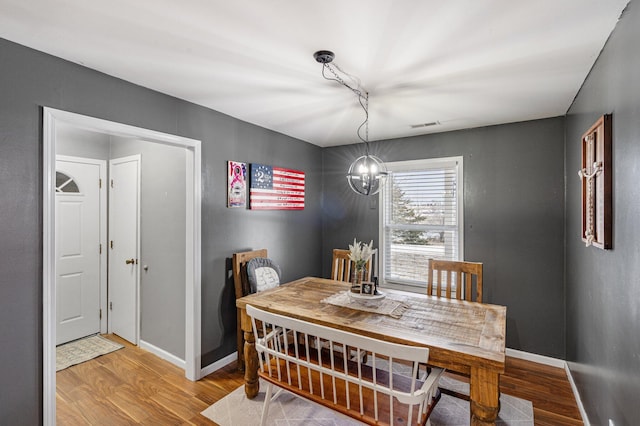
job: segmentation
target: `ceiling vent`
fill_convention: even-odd
[[[435,121],[433,122],[416,124],[409,126],[413,129],[421,128],[426,127],[434,126],[436,125],[440,125],[440,123],[439,121]]]

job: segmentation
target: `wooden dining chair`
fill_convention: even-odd
[[[351,281],[351,272],[355,266],[349,257],[350,251],[346,249],[333,249],[332,269],[331,278],[338,281],[349,282]],[[375,261],[374,259],[377,253],[377,249],[376,249],[370,260],[366,264],[367,274],[365,278],[366,281],[371,281],[375,273]],[[374,268],[371,267],[373,263]]]
[[[483,264],[478,262],[453,261],[429,259],[428,274],[427,294],[439,297],[444,297],[449,299],[453,299],[482,302]],[[450,389],[440,386],[441,392],[448,395],[468,401],[470,399],[469,395]],[[426,370],[429,371],[428,365]]]
[[[428,269],[428,277],[427,294],[452,299],[482,302],[483,268],[483,264],[478,262],[453,261],[430,259]]]
[[[334,280],[349,282],[351,275],[351,269],[352,263],[349,257],[349,250],[341,249],[333,249],[332,269],[331,274],[331,278]]]
[[[247,264],[251,259],[258,258],[268,258],[268,253],[267,249],[260,249],[251,251],[241,252],[234,253],[232,257],[232,268],[236,299],[243,297],[251,293],[251,289],[248,277],[246,272]],[[241,326],[241,314],[239,309],[237,309],[237,340],[238,360],[237,364],[240,371],[244,371],[244,338]]]
[[[350,250],[344,249],[333,249],[332,269],[331,278],[334,280],[346,282],[351,282],[351,272],[355,267],[354,262],[349,258]],[[365,264],[366,272],[365,281],[371,282],[375,272],[375,257],[377,254],[377,248],[373,254],[371,259]],[[362,363],[367,361],[367,352],[362,352],[360,356]],[[370,268],[373,263],[374,268]]]

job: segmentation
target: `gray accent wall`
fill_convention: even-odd
[[[0,375],[2,382],[0,396],[0,425],[39,424],[42,420],[42,107],[46,106],[200,140],[202,149],[202,366],[207,365],[235,352],[235,300],[229,259],[234,251],[267,247],[271,257],[281,265],[284,280],[320,274],[321,242],[321,148],[238,120],[217,112],[118,79],[43,53],[0,39],[0,180],[0,323]],[[253,211],[226,208],[226,160],[253,162],[298,169],[306,173],[306,207],[304,211]]]
[[[566,138],[566,214],[567,360],[591,424],[605,426],[611,418],[616,426],[639,424],[640,415],[640,157],[640,0],[631,0],[568,112]],[[581,150],[581,137],[600,116],[613,113],[613,249],[604,251],[593,247],[585,247],[581,240],[581,188],[577,173],[580,166]]]
[[[371,143],[371,152],[387,162],[441,157],[464,156],[464,256],[466,260],[484,262],[483,302],[507,305],[507,347],[564,359],[565,348],[563,260],[564,256],[564,161],[564,118],[548,119]],[[378,247],[378,207],[375,200],[355,194],[349,189],[345,178],[350,162],[364,151],[361,145],[330,148],[323,150],[324,173],[323,212],[323,272],[328,278],[331,267],[331,249],[344,248],[355,238],[365,241],[373,239]]]

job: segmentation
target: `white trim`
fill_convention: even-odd
[[[56,351],[56,336],[55,269],[55,132],[56,121],[50,111],[45,108],[43,115],[43,260],[43,426],[54,426],[56,422]]]
[[[190,147],[193,152],[192,156],[186,155],[186,170],[192,170],[191,174],[186,176],[186,245],[186,254],[185,282],[194,284],[186,287],[185,302],[185,322],[186,330],[185,339],[186,377],[190,380],[195,381],[201,378],[201,262],[201,152],[200,141]],[[192,265],[191,269],[188,265]]]
[[[216,371],[226,366],[230,363],[237,360],[237,350],[231,354],[201,369],[200,373],[200,377],[204,377],[215,372]]]
[[[584,426],[590,426],[590,422],[587,414],[583,404],[578,390],[572,375],[571,371],[567,362],[565,362],[565,370],[573,392]]]
[[[162,359],[167,361],[180,368],[184,370],[186,365],[186,361],[150,343],[140,339],[139,342],[139,348],[147,351],[157,356]]]
[[[55,304],[55,173],[56,123],[63,123],[87,130],[119,136],[140,138],[148,141],[182,147],[191,153],[189,163],[194,166],[187,177],[187,183],[191,182],[193,186],[187,190],[187,230],[192,230],[192,234],[186,236],[186,247],[185,259],[187,267],[185,290],[187,321],[185,327],[185,376],[192,381],[200,378],[201,336],[201,191],[201,141],[100,119],[51,108],[43,107],[43,308],[43,426],[55,425],[56,419],[55,393],[56,389],[55,364],[55,343],[56,339],[55,324],[56,315]]]
[[[413,160],[409,160],[390,162],[384,162],[388,170],[397,171],[414,171],[423,168],[426,162],[430,168],[449,167],[454,162],[460,162],[463,160],[463,156],[453,156],[451,157],[446,157],[426,158]]]
[[[506,348],[505,353],[507,356],[537,363],[554,367],[559,368],[565,368],[566,364],[564,360],[560,359],[537,354],[522,351],[508,348]]]
[[[453,161],[457,161],[457,201],[458,205],[457,209],[458,217],[458,247],[460,259],[465,260],[464,243],[464,231],[465,227],[464,222],[464,212],[465,208],[464,201],[464,156],[458,156],[456,157],[450,157],[441,160]]]

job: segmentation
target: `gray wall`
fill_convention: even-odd
[[[541,120],[372,143],[372,151],[385,161],[395,161],[456,156],[464,156],[464,251],[465,259],[484,262],[483,301],[507,306],[507,347],[560,358],[565,356],[563,260],[564,216],[563,160],[564,118]],[[362,147],[345,146],[324,149],[323,238],[323,274],[330,276],[331,248],[345,248],[353,238],[378,241],[378,206],[369,199],[351,192],[346,183],[345,174],[351,161],[362,152]]]
[[[244,249],[266,247],[274,259],[282,265],[284,280],[322,273],[317,260],[321,258],[321,230],[320,207],[321,179],[320,148],[237,120],[211,110],[170,97],[0,39],[0,191],[0,317],[0,376],[3,382],[0,397],[0,425],[39,424],[42,417],[42,117],[41,106],[47,106],[113,121],[202,140],[202,232],[202,310],[202,365],[207,365],[235,351],[235,303],[228,259],[233,252]],[[226,160],[256,162],[299,169],[307,173],[306,210],[256,212],[226,208]]]
[[[640,186],[640,79],[640,1],[632,0],[606,45],[570,109],[567,117],[566,148],[566,226],[567,342],[567,359],[591,423],[605,426],[610,418],[618,425],[638,424],[640,417]],[[580,181],[577,177],[581,155],[581,136],[602,114],[613,113],[613,249],[605,251],[583,245],[580,236],[581,230]]]

